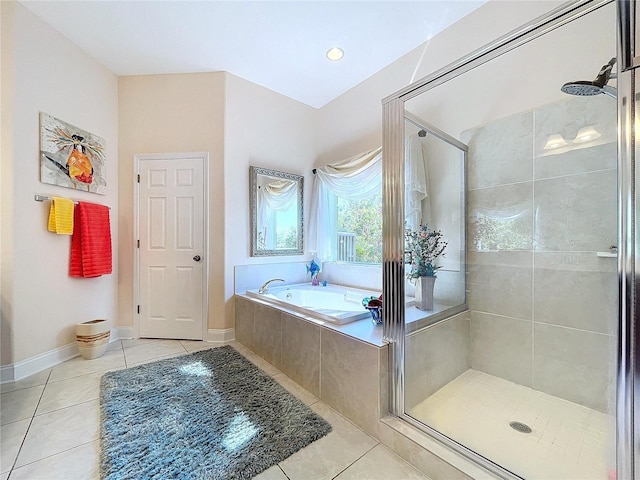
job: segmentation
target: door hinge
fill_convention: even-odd
[[[137,313],[140,314],[140,305],[137,305]]]
[[[138,238],[137,243],[137,248],[140,248],[140,241]]]
[[[137,183],[140,183],[140,174],[138,174],[137,177]]]

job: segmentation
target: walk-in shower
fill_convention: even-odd
[[[616,77],[616,57],[603,66],[594,81],[564,82],[579,77],[616,51],[616,8],[613,2],[595,1],[557,9],[546,23],[538,19],[523,36],[524,29],[385,99],[384,295],[386,299],[384,335],[392,344],[392,414],[500,478],[606,480],[616,477],[616,382],[619,300],[617,251],[610,246],[618,245],[618,116],[617,89],[608,83]],[[424,143],[424,156],[428,164],[430,189],[445,191],[462,203],[431,202],[428,206],[432,227],[462,239],[453,254],[461,263],[448,265],[452,272],[458,268],[465,287],[457,308],[432,321],[415,322],[413,307],[403,299],[413,288],[404,279],[402,230],[404,194],[393,189],[403,183],[407,140],[422,129],[421,121],[455,142]],[[541,79],[534,68],[552,62]]]

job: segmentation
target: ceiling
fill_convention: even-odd
[[[226,71],[314,107],[319,108],[369,77],[483,4],[487,0],[357,1],[194,1],[188,0],[156,1],[51,1],[18,0],[27,8],[117,75],[134,75]],[[339,62],[329,61],[324,54],[335,45],[345,50],[345,57]]]

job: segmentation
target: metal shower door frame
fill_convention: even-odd
[[[389,345],[390,413],[417,427],[458,453],[468,458],[497,476],[509,479],[521,478],[507,470],[427,426],[414,420],[404,413],[404,355],[405,351],[404,266],[404,225],[404,136],[405,102],[528,42],[612,2],[614,0],[576,0],[559,7],[451,64],[383,99],[383,295],[385,299],[383,307],[383,338]],[[640,145],[636,146],[635,133],[636,119],[640,119],[640,110],[636,113],[635,90],[637,81],[640,92],[640,77],[636,81],[634,69],[640,65],[640,57],[634,57],[635,1],[617,0],[618,42],[618,64],[621,70],[618,79],[618,223],[619,335],[617,378],[617,468],[619,480],[640,479],[640,466],[634,463],[635,451],[640,451],[640,428],[634,420],[635,403],[640,403],[640,377],[635,373],[640,371],[640,359],[635,346],[640,340],[640,333],[635,326],[638,312],[636,264],[639,252],[640,218],[635,199],[635,185],[640,185],[640,173],[635,171],[635,155],[640,153]]]
[[[618,127],[618,194],[619,216],[618,271],[620,328],[618,342],[617,396],[617,479],[640,479],[640,461],[636,461],[636,452],[640,452],[640,424],[635,419],[636,407],[640,407],[640,357],[638,347],[640,340],[640,331],[638,323],[638,280],[640,245],[640,214],[637,201],[637,187],[640,183],[640,169],[636,169],[636,160],[640,155],[637,127],[640,116],[640,103],[636,93],[640,91],[640,78],[635,71],[640,65],[640,57],[636,57],[639,23],[635,1],[617,0],[618,42]]]

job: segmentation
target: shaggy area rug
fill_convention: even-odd
[[[101,477],[108,480],[140,479],[249,479],[283,460],[300,449],[330,432],[331,427],[328,423],[230,346],[225,346],[105,374],[101,381]]]

